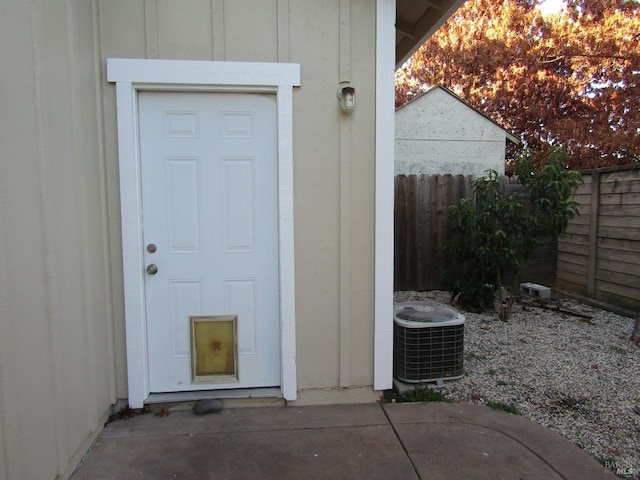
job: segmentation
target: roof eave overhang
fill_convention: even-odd
[[[466,0],[396,0],[396,68],[400,68],[419,47],[430,38],[445,21],[463,4]],[[422,8],[416,8],[418,3]]]

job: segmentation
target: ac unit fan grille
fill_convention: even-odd
[[[426,326],[422,328],[407,328],[394,323],[394,373],[399,380],[407,382],[414,382],[434,381],[438,379],[445,379],[460,378],[463,374],[464,328],[464,323],[442,326]]]

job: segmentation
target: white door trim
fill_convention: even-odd
[[[395,0],[376,0],[376,79],[375,192],[375,297],[374,366],[374,390],[383,390],[391,388],[393,376],[393,296],[394,222],[394,113],[395,17]]]
[[[122,228],[126,342],[129,405],[133,408],[141,408],[149,394],[145,312],[144,265],[142,247],[142,213],[138,127],[138,90],[270,92],[276,94],[277,110],[279,271],[280,294],[281,386],[284,399],[295,400],[297,396],[296,369],[293,189],[293,128],[292,119],[293,87],[300,85],[300,64],[225,62],[109,58],[107,62],[107,80],[116,83],[116,92]]]

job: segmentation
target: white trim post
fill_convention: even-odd
[[[124,287],[126,349],[127,357],[128,397],[131,408],[141,408],[149,394],[147,360],[147,342],[133,342],[128,339],[146,339],[146,330],[144,294],[144,277],[140,272],[143,261],[141,250],[142,241],[141,216],[142,209],[141,200],[139,161],[137,153],[137,123],[136,92],[131,82],[117,82],[116,87],[119,162],[121,209],[122,244]]]
[[[376,87],[375,140],[375,294],[374,369],[374,390],[391,389],[393,373],[393,293],[394,223],[394,76],[395,54],[395,0],[376,0],[376,65],[375,69]]]
[[[293,150],[292,92],[292,87],[278,87],[277,108],[279,113],[278,130],[278,150],[279,166],[278,170],[279,196],[278,200],[279,210],[280,299],[281,337],[281,376],[283,397],[290,402],[297,399],[297,382],[295,328],[295,302],[289,299],[295,299],[295,257],[287,252],[294,252],[294,221],[293,188]]]

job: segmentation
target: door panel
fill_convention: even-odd
[[[144,245],[145,266],[157,265],[157,273],[145,275],[145,284],[150,390],[154,392],[186,391],[219,388],[242,388],[280,385],[277,189],[276,112],[275,96],[265,94],[141,92],[139,96],[139,117]],[[207,384],[192,382],[190,315],[237,316],[238,381],[216,379]],[[146,248],[150,244],[156,245],[156,250]]]

